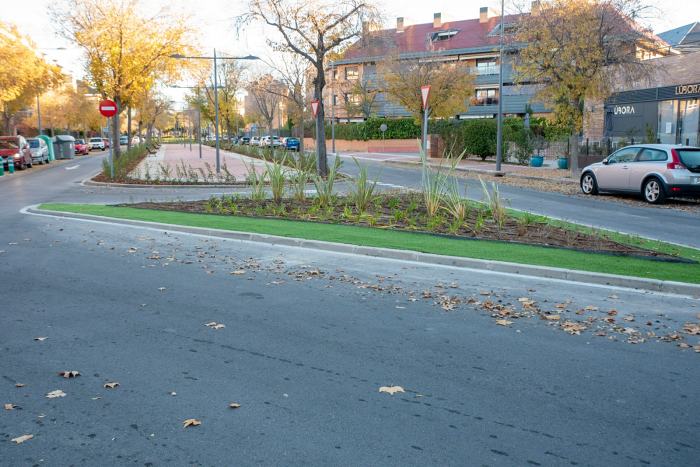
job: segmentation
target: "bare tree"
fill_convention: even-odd
[[[276,115],[279,110],[279,106],[281,99],[281,88],[280,84],[276,82],[272,76],[268,74],[252,81],[248,88],[248,93],[252,98],[257,111],[264,120],[269,134],[271,133],[273,122]]]
[[[241,20],[259,20],[276,29],[281,36],[280,40],[269,39],[268,44],[275,50],[284,50],[293,52],[306,59],[315,72],[313,80],[314,90],[314,98],[320,102],[316,119],[317,169],[320,175],[325,176],[328,172],[328,168],[325,139],[325,116],[323,104],[323,92],[326,85],[325,68],[327,55],[360,36],[372,25],[380,22],[377,8],[368,0],[339,0],[332,2],[321,0],[250,0],[249,7],[250,13],[242,17]]]
[[[299,55],[288,52],[282,52],[275,56],[275,60],[265,60],[265,62],[273,71],[281,86],[273,87],[270,92],[278,94],[281,98],[286,99],[287,103],[288,115],[294,123],[299,122],[297,126],[299,131],[298,135],[300,138],[300,152],[304,152],[304,138],[306,99],[307,77],[308,64],[306,60]]]

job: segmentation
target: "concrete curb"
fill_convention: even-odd
[[[515,178],[538,181],[545,181],[577,185],[578,181],[573,179],[561,178],[554,178],[540,177],[515,173],[506,173],[506,172],[487,169],[481,169],[457,167],[454,169],[461,172],[488,175],[509,178]],[[399,165],[414,166],[420,165],[420,162],[393,160],[382,161],[383,163]]]
[[[38,209],[37,205],[22,209],[26,213],[92,221],[107,221],[120,224],[154,228],[166,231],[178,232],[277,245],[312,249],[316,250],[414,262],[424,264],[447,266],[509,274],[526,276],[632,289],[661,293],[689,296],[700,299],[700,284],[693,284],[631,277],[602,273],[598,273],[515,263],[440,255],[404,250],[400,250],[303,239],[245,232],[165,224],[155,222],[128,220],[116,218]]]
[[[222,184],[156,184],[158,185],[150,184],[139,184],[135,183],[133,184],[121,183],[99,182],[93,181],[92,178],[99,174],[96,174],[82,181],[81,184],[85,186],[104,187],[136,188],[173,188],[177,189],[208,188],[240,188],[248,186],[246,183]]]

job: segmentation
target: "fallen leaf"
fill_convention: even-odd
[[[168,393],[172,396],[176,396],[177,394],[177,393],[173,391],[173,392]]]
[[[161,287],[157,289],[162,292],[166,290],[166,289],[165,287]]]
[[[561,329],[573,335],[580,335],[583,330],[587,329],[585,325],[576,322],[570,321],[566,321],[561,324]]]
[[[691,348],[690,347],[690,345],[686,343],[682,342],[683,343],[679,343],[678,346],[679,347],[683,349]]]
[[[614,295],[610,295],[608,298],[614,299],[618,299],[618,296],[613,294]]]
[[[247,272],[244,270],[236,270],[229,273],[232,275],[243,275]]]
[[[631,314],[629,314],[622,317],[622,318],[624,321],[631,322],[635,321],[635,316]]]
[[[566,308],[566,304],[560,303],[561,304],[557,304],[556,303],[555,308],[560,309],[564,309]]]
[[[12,439],[11,441],[17,443],[15,444],[20,444],[26,441],[30,440],[35,436],[31,434],[26,434]]]
[[[560,320],[560,315],[556,314],[551,314],[547,315],[543,315],[543,318],[550,321],[556,321]]]
[[[201,425],[201,421],[196,419],[190,418],[192,419],[187,419],[183,421],[183,427],[186,428],[188,427]]]
[[[225,328],[225,325],[221,323],[211,322],[209,323],[205,323],[204,325],[213,329],[217,330]]]
[[[618,311],[614,309],[612,309],[606,313],[610,316],[616,316],[618,313]]]
[[[21,383],[16,383],[15,386],[17,388],[25,387],[25,384]]]
[[[391,395],[395,394],[396,393],[405,393],[404,389],[400,386],[383,386],[379,388],[379,392],[382,393],[387,393]]]
[[[116,382],[108,382],[103,385],[104,388],[110,389],[114,389],[119,386],[119,383],[115,381]]]
[[[685,323],[683,327],[683,331],[688,334],[693,335],[700,335],[700,324],[694,323]]]
[[[242,406],[238,403],[233,402],[229,404],[229,407],[232,409],[237,409],[241,407]]]
[[[596,306],[589,305],[585,307],[584,306],[584,310],[589,311],[597,311],[599,308]]]
[[[68,371],[64,371],[58,372],[59,375],[65,378],[74,378],[78,376],[80,376],[80,372],[75,370],[72,370]]]
[[[4,409],[10,411],[8,410],[13,410],[18,407],[17,405],[10,403],[5,403],[4,405]]]
[[[509,326],[513,322],[505,319],[499,319],[495,321],[496,323],[497,324],[503,326]]]
[[[64,397],[67,395],[61,390],[55,390],[46,394],[47,399],[48,398],[53,398]]]
[[[47,339],[49,337],[36,337],[35,336],[34,341],[43,341]]]

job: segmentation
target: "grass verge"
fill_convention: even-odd
[[[375,228],[273,219],[199,214],[99,205],[47,203],[39,207],[45,210],[93,215],[113,218],[154,222],[167,224],[257,233],[358,245],[415,251],[427,253],[546,266],[593,272],[598,272],[636,277],[692,283],[700,283],[700,264],[669,263],[637,258],[613,256],[559,249],[491,241],[447,238],[426,234],[385,230]],[[700,259],[700,251],[685,248],[680,250],[681,256],[693,259]]]

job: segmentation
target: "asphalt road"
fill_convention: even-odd
[[[0,287],[0,400],[20,407],[0,412],[0,464],[5,465],[512,465],[692,465],[700,458],[697,353],[651,338],[633,345],[620,333],[569,335],[552,322],[533,317],[512,318],[511,326],[498,326],[484,302],[522,309],[518,299],[526,296],[548,311],[563,303],[562,319],[583,320],[616,309],[618,316],[635,315],[625,326],[647,329],[661,336],[697,319],[698,301],[685,298],[482,272],[168,233],[164,231],[19,214],[21,206],[47,201],[109,202],[177,197],[177,190],[87,188],[78,183],[99,165],[93,156],[0,182]],[[463,301],[449,313],[436,303],[442,294]],[[406,391],[392,395],[378,392],[381,386],[401,385]],[[77,369],[82,376],[65,380],[56,372]],[[18,445],[9,440],[30,433],[35,437]],[[202,425],[183,429],[183,420],[199,419]],[[44,395],[60,388],[66,397],[48,399]],[[194,189],[182,197],[206,196],[206,189]],[[217,330],[203,325],[212,321],[226,326]],[[117,381],[117,389],[105,389],[103,383]]]
[[[649,206],[640,207],[607,200],[608,196],[589,197],[571,196],[557,193],[543,192],[501,184],[498,189],[509,207],[538,214],[605,229],[628,233],[632,234],[700,248],[700,214]],[[418,168],[406,168],[384,163],[363,160],[362,164],[367,166],[372,178],[378,178],[390,187],[395,186],[414,188],[420,188],[421,180]],[[470,199],[482,200],[482,189],[478,179],[469,179],[461,183]],[[343,172],[354,174],[359,171],[350,158],[344,158]]]

